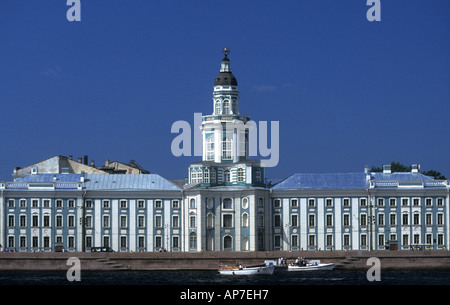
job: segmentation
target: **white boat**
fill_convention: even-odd
[[[223,275],[272,275],[275,267],[273,266],[266,266],[264,263],[263,265],[247,266],[223,266],[219,267],[219,273]]]
[[[304,271],[323,270],[333,270],[334,266],[334,263],[320,263],[316,264],[307,264],[303,266],[297,265],[289,265],[288,267],[288,271]]]

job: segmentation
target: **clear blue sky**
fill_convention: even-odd
[[[249,115],[253,121],[280,121],[280,160],[278,166],[267,170],[268,178],[283,178],[298,172],[361,172],[366,164],[379,166],[395,161],[405,164],[420,163],[423,170],[434,169],[450,177],[450,0],[381,0],[381,22],[368,22],[366,1],[306,0],[232,0],[228,1],[208,0],[122,0],[81,0],[81,22],[68,22],[66,0],[3,0],[0,12],[0,179],[9,181],[14,167],[28,165],[56,155],[88,156],[99,165],[107,159],[127,162],[133,158],[146,169],[169,179],[185,178],[189,163],[199,161],[200,157],[173,157],[170,146],[175,135],[169,131],[176,120],[194,121],[194,112],[211,114],[213,81],[219,71],[222,47],[229,47],[233,73],[239,82],[241,113]]]

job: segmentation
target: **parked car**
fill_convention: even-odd
[[[114,250],[109,247],[91,247],[91,252],[114,252]]]

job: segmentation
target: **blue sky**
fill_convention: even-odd
[[[99,165],[107,159],[126,162],[135,159],[146,169],[170,179],[185,178],[189,163],[199,161],[200,157],[173,157],[169,146],[176,135],[170,132],[172,124],[179,119],[193,123],[195,112],[211,114],[213,81],[219,71],[222,47],[229,47],[232,70],[239,83],[241,113],[249,115],[253,121],[280,121],[280,159],[277,167],[267,169],[268,178],[283,178],[295,173],[322,172],[361,172],[366,164],[379,166],[395,161],[405,164],[420,163],[423,170],[434,169],[450,177],[450,100],[450,18],[450,0],[381,0],[381,22],[368,22],[366,1],[307,0],[277,1],[255,0],[173,0],[131,1],[81,0],[81,22],[70,22],[65,18],[68,7],[65,0],[3,0],[0,12],[0,123],[2,148],[0,152],[0,180],[10,180],[14,166],[25,166],[56,155],[88,156]]]

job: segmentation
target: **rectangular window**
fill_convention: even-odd
[[[415,213],[413,216],[413,224],[416,225],[420,225],[420,215],[419,213]]]
[[[43,222],[43,226],[46,227],[50,227],[50,216],[48,215],[44,215]]]
[[[378,225],[380,226],[384,226],[385,224],[385,217],[383,213],[379,213],[381,214],[378,214]]]
[[[377,202],[379,207],[384,207],[385,203],[384,205],[384,198],[378,198]]]
[[[157,209],[161,209],[162,207],[162,200],[155,200],[155,208]]]
[[[105,228],[109,228],[110,226],[110,219],[109,215],[104,215],[103,218],[103,227]]]
[[[61,227],[63,226],[63,216],[61,215],[57,215],[56,218],[56,227],[60,228]]]
[[[348,214],[344,214],[343,217],[343,225],[346,226],[350,226],[350,215]]]
[[[385,244],[385,236],[383,234],[379,234],[381,235],[378,235],[378,246],[384,246]]]
[[[71,228],[75,227],[75,216],[73,215],[69,215],[68,218],[68,227],[72,227]]]
[[[14,222],[15,224],[15,219],[14,215],[9,215],[8,218],[8,225],[9,227],[13,227],[15,226]]]
[[[20,215],[20,227],[26,227],[26,215]]]
[[[313,208],[315,207],[315,199],[309,199],[308,202],[308,207]]]
[[[390,207],[395,207],[396,205],[396,199],[395,198],[391,198],[390,197],[389,202]]]
[[[38,227],[39,225],[39,216],[37,215],[33,215],[32,218],[32,227]]]
[[[291,202],[291,207],[296,208],[298,207],[298,200],[296,199],[292,199]]]
[[[55,205],[57,209],[62,209],[63,207],[63,200],[59,199],[58,198],[55,202]]]
[[[87,200],[86,199],[85,204],[86,209],[92,209],[93,207],[93,205],[92,200]]]
[[[280,227],[281,225],[281,216],[280,214],[276,214],[275,216],[274,214],[274,226],[276,227]]]
[[[275,199],[274,202],[274,208],[281,208],[281,200],[279,199]]]
[[[75,208],[75,200],[71,199],[69,200],[68,201],[68,208],[71,209]]]
[[[103,209],[109,209],[110,207],[110,201],[108,200],[103,200]]]
[[[228,214],[224,214],[223,217],[223,227],[225,228],[229,228],[233,227],[233,220],[232,215]]]
[[[173,215],[172,218],[172,227],[177,228],[179,227],[179,216],[177,215]]]
[[[329,198],[327,198],[326,201],[326,207],[333,207],[333,199]]]
[[[8,208],[12,209],[13,208],[15,207],[15,200],[13,199],[9,199],[8,202]]]
[[[120,247],[123,248],[127,248],[127,237],[125,236],[120,236]]]
[[[344,198],[343,201],[343,207],[346,208],[350,207],[350,199],[348,198]]]
[[[396,224],[396,214],[390,214],[390,226],[395,226]]]
[[[145,200],[138,200],[138,209],[145,209]]]
[[[26,199],[21,199],[20,202],[20,208],[26,208],[27,207],[27,203]]]
[[[138,215],[138,227],[141,228],[145,228],[145,216],[143,215]]]
[[[425,203],[426,203],[426,207],[432,207],[432,198],[426,198]]]
[[[123,209],[127,209],[127,200],[120,200],[120,208]]]
[[[39,206],[39,200],[37,199],[32,199],[32,207],[34,208],[38,208]]]
[[[293,227],[297,227],[298,225],[298,215],[291,215],[291,226]]]
[[[160,228],[162,227],[162,216],[160,215],[156,215],[155,218],[155,227]]]
[[[367,207],[367,198],[360,198],[360,206],[363,207]]]
[[[50,200],[48,199],[44,199],[43,202],[43,207],[46,208],[50,208]]]
[[[196,226],[196,217],[194,216],[190,216],[189,221],[190,219],[189,224],[190,228],[195,228]],[[230,214],[229,216],[231,216]]]
[[[120,218],[120,227],[122,228],[126,228],[128,227],[127,222],[127,216],[125,215],[121,215]]]
[[[367,214],[361,214],[360,217],[360,226],[364,227],[367,226]]]
[[[402,224],[405,225],[409,225],[409,215],[407,214],[403,214],[402,217]]]
[[[332,227],[333,225],[333,215],[331,214],[327,214],[326,217],[326,226],[328,227]]]
[[[310,214],[309,217],[309,225],[310,227],[314,227],[315,225],[315,216],[314,214]]]
[[[172,203],[172,208],[175,209],[179,209],[179,200],[173,200]]]

